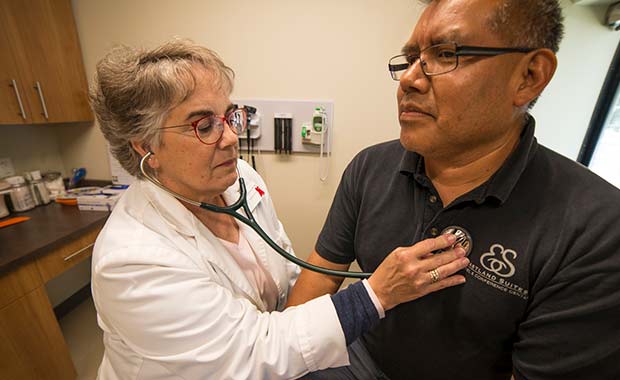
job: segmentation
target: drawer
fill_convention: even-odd
[[[55,249],[43,255],[37,259],[37,265],[42,278],[45,283],[84,260],[91,256],[93,247],[97,236],[101,229],[100,226],[93,229]]]

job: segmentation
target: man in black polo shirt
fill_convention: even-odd
[[[471,262],[465,271],[466,285],[438,292],[392,309],[376,328],[350,347],[351,367],[315,373],[315,379],[357,379],[376,378],[433,380],[446,379],[514,379],[620,379],[620,191],[586,169],[538,144],[534,136],[535,120],[526,112],[553,77],[557,62],[555,55],[563,32],[561,11],[557,0],[430,0],[402,54],[390,60],[390,72],[400,83],[397,93],[401,133],[400,140],[377,145],[360,152],[347,167],[310,261],[321,266],[345,269],[356,259],[364,271],[373,271],[389,253],[399,246],[407,246],[455,226],[469,239],[466,244]],[[335,292],[343,281],[304,270],[291,296],[292,305],[328,292]]]

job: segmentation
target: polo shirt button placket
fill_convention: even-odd
[[[430,233],[432,237],[436,237],[439,233],[439,230],[436,228],[434,227],[430,229]]]

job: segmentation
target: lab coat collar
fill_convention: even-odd
[[[265,192],[250,178],[244,178],[247,194],[246,194],[248,206],[250,209],[252,212],[260,202]],[[237,179],[234,184],[227,189],[222,195],[225,202],[228,205],[234,204],[239,199],[240,193],[239,179]],[[239,212],[245,215],[242,209],[239,209]]]
[[[143,180],[138,182],[144,195],[153,205],[156,211],[161,215],[163,219],[171,228],[180,233],[187,236],[195,236],[196,232],[196,223],[199,223],[198,219],[178,200],[173,196],[146,180]],[[253,211],[260,202],[264,193],[262,189],[251,179],[245,178],[247,193],[247,200],[250,210]],[[238,178],[234,184],[227,189],[222,195],[227,205],[231,205],[237,201],[240,193]],[[242,209],[237,211],[245,215]]]
[[[252,228],[238,221],[240,233],[244,235],[260,263],[272,277],[278,290],[278,295],[282,291],[281,286],[273,275],[272,271],[274,267],[271,263],[268,256],[266,244]],[[255,306],[260,310],[267,311],[267,307],[255,288],[249,282],[245,276],[240,271],[241,275],[228,274],[242,290],[252,299]],[[244,177],[245,184],[247,193],[246,194],[248,206],[253,213],[263,197],[265,191],[255,182],[250,178]],[[240,194],[239,179],[221,195],[228,206],[238,201]],[[247,215],[244,210],[240,208],[237,212],[247,217]],[[223,266],[223,270],[231,266]]]
[[[177,199],[155,185],[146,180],[142,180],[138,182],[144,195],[151,204],[155,210],[162,218],[165,223],[172,229],[185,236],[195,236],[195,218],[191,212]],[[148,224],[149,222],[145,220],[144,223]]]

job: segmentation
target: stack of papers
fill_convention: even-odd
[[[122,195],[127,186],[112,185],[90,191],[81,193],[77,196],[77,202],[79,210],[94,211],[105,211],[110,212]]]

